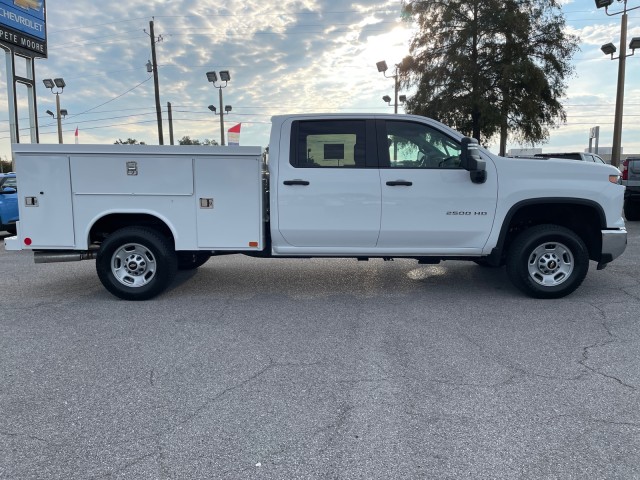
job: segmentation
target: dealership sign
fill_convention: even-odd
[[[47,57],[45,0],[0,0],[0,43],[33,57]]]

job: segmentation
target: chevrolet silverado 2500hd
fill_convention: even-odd
[[[521,290],[532,297],[557,298],[573,292],[585,278],[591,258],[601,269],[625,250],[627,234],[621,213],[624,189],[619,183],[619,170],[608,165],[549,159],[517,159],[494,156],[474,141],[437,122],[418,115],[324,115],[273,116],[267,163],[260,147],[222,147],[79,145],[14,145],[19,187],[20,217],[17,236],[5,239],[6,250],[33,249],[36,263],[96,258],[97,275],[112,295],[131,300],[148,299],[164,291],[178,269],[198,268],[213,255],[237,253],[263,257],[290,257],[412,258],[427,264],[448,260],[471,260],[484,265],[506,266],[510,280]]]

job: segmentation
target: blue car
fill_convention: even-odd
[[[19,217],[18,209],[17,190],[16,176],[15,173],[0,173],[0,231],[7,231],[12,234],[16,235],[16,223]]]

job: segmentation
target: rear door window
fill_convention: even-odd
[[[292,144],[290,162],[295,168],[363,168],[367,166],[366,131],[366,120],[323,120],[321,121],[296,121],[292,127]]]

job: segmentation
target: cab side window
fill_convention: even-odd
[[[294,167],[301,168],[364,168],[366,161],[366,124],[364,120],[325,120],[321,121],[297,121],[293,123],[290,162]]]
[[[460,161],[461,145],[443,133],[429,126],[415,122],[399,121],[385,121],[388,147],[388,167],[393,168],[445,169],[453,169],[460,168]]]

